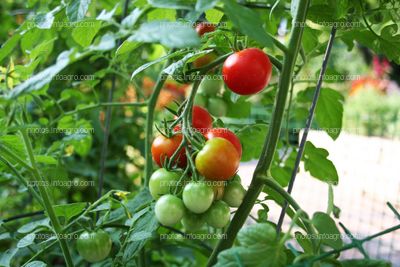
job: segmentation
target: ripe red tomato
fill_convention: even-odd
[[[176,134],[169,138],[162,135],[157,136],[152,144],[151,150],[153,159],[161,168],[166,159],[171,157],[177,149],[182,141],[182,134]],[[186,167],[186,157],[184,148],[183,147],[176,158],[175,162],[181,167]]]
[[[213,138],[218,137],[223,138],[231,142],[234,146],[238,152],[240,157],[241,157],[242,153],[242,147],[239,139],[233,132],[228,129],[224,128],[212,128],[214,129],[210,129],[205,135],[206,139],[209,140]]]
[[[220,137],[216,137],[207,141],[204,147],[200,151],[197,155],[195,161],[196,168],[202,176],[203,175],[206,179],[211,180],[224,181],[229,179],[234,176],[239,166],[240,157],[238,152],[232,143],[225,139]]]
[[[216,28],[214,24],[207,22],[200,22],[196,27],[196,31],[200,37],[206,33],[215,31]]]
[[[206,132],[211,128],[212,128],[212,121],[213,121],[211,116],[207,110],[199,106],[195,105],[194,107],[193,105],[192,116],[192,127],[198,131],[204,134]],[[178,125],[174,127],[174,131],[176,132],[180,132],[181,131],[181,127],[182,126]]]
[[[230,55],[225,61],[222,69],[223,79],[227,86],[234,92],[241,95],[251,95],[259,92],[267,86],[271,76],[272,69],[272,65],[267,55],[261,50],[257,48],[248,48]]]

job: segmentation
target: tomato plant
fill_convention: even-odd
[[[352,73],[350,65],[359,72],[374,72],[360,54],[373,59],[376,78],[359,79],[353,86],[359,94],[364,83],[380,89],[379,94],[388,94],[395,87],[389,77],[393,77],[400,61],[398,26],[398,4],[395,0],[375,1],[282,0],[276,1],[189,0],[108,1],[104,0],[26,1],[1,1],[0,23],[0,192],[4,200],[0,205],[0,266],[86,266],[88,262],[98,266],[277,266],[389,266],[388,261],[373,259],[364,243],[400,228],[399,223],[373,235],[347,241],[342,234],[355,236],[342,224],[334,193],[340,178],[329,151],[307,139],[311,129],[320,129],[334,141],[340,136],[343,125],[345,95],[350,84],[342,78]],[[306,173],[328,187],[326,212],[308,213],[291,194],[297,176]],[[345,259],[342,253],[354,248],[361,252],[365,259]],[[270,208],[281,212],[279,216],[270,216]],[[399,217],[394,205],[388,207]],[[242,180],[236,175],[243,171]]]
[[[101,261],[108,257],[111,250],[112,244],[111,238],[110,238],[109,234],[102,230],[91,232],[84,231],[79,237],[77,241],[77,249],[79,254],[87,261],[92,263]]]

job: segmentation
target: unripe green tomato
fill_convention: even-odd
[[[178,184],[178,182],[182,174],[183,173],[170,171],[164,168],[161,168],[157,170],[151,175],[149,182],[149,189],[151,194],[154,199],[157,199],[163,195],[173,193],[173,192]]]
[[[108,233],[103,230],[97,230],[99,231],[92,232],[84,231],[79,237],[77,241],[77,250],[80,256],[87,261],[92,263],[101,261],[108,257],[111,250],[112,245],[112,241]]]
[[[209,100],[208,98],[207,110],[214,116],[218,117],[222,117],[226,115],[228,110],[228,106],[222,98],[210,98]]]
[[[223,201],[219,200],[215,202],[214,203],[206,213],[205,215],[206,217],[206,221],[209,226],[216,228],[222,228],[226,226],[229,222],[230,220],[230,210],[229,206]]]
[[[246,193],[246,191],[243,187],[240,182],[234,181],[233,181],[226,186],[224,194],[223,199],[230,207],[239,207],[241,204]]]
[[[183,203],[181,199],[173,195],[167,194],[169,195],[164,195],[159,198],[156,203],[155,208],[155,214],[158,221],[162,224],[166,226],[173,226],[180,221],[183,217],[185,212],[185,208]]]
[[[207,98],[204,94],[200,93],[197,93],[194,100],[194,105],[197,105],[202,107],[205,108],[207,107]]]
[[[183,202],[187,209],[194,213],[199,214],[204,212],[208,210],[212,203],[214,198],[214,192],[212,188],[203,182],[189,182],[185,187],[182,194]]]
[[[187,211],[183,217],[181,221],[182,225],[183,225],[186,231],[191,232],[199,230],[205,223],[205,220],[204,215],[200,214],[197,214]]]
[[[204,77],[199,86],[198,91],[199,92],[209,96],[215,96],[220,93],[223,83],[220,76],[214,75],[208,75]]]

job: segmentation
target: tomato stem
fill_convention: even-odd
[[[305,21],[310,0],[300,0],[294,20],[288,48],[287,52],[285,53],[283,66],[279,81],[278,91],[271,123],[269,129],[268,135],[265,141],[260,158],[253,176],[251,184],[246,194],[242,203],[229,226],[226,232],[226,239],[221,239],[214,250],[208,262],[208,266],[215,265],[219,252],[232,246],[238,232],[244,224],[264,186],[264,181],[261,177],[267,172],[271,165],[276,148],[280,133],[286,101],[296,60],[300,49],[302,36],[304,28],[302,26]]]
[[[66,266],[70,267],[74,266],[69,250],[66,240],[59,235],[63,233],[63,230],[53,207],[51,203],[49,195],[46,189],[46,187],[42,186],[38,186],[39,192],[41,196],[45,210],[49,217],[51,222],[58,241],[60,245],[66,262]],[[27,150],[30,163],[32,167],[32,174],[34,178],[38,181],[44,182],[44,179],[40,173],[37,167],[36,162],[33,151],[32,145],[25,129],[23,129],[19,132],[21,132],[25,146]]]

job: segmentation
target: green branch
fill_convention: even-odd
[[[59,237],[63,230],[56,214],[50,200],[49,194],[44,186],[38,186],[39,191],[42,198],[45,210],[49,217],[55,232],[57,239],[60,245],[66,262],[66,266],[70,267],[74,266],[68,247],[66,240]],[[44,181],[44,180],[39,171],[37,167],[33,151],[32,145],[26,132],[24,128],[21,132],[24,142],[25,146],[27,150],[30,162],[33,169],[32,173],[34,178],[38,181]]]
[[[280,76],[278,91],[275,107],[267,138],[264,144],[260,159],[255,170],[251,184],[240,207],[239,207],[226,232],[227,238],[220,240],[209,259],[208,266],[212,266],[216,263],[218,254],[222,251],[232,246],[238,232],[245,222],[259,195],[262,191],[264,184],[264,179],[262,178],[267,172],[271,165],[279,137],[287,97],[296,59],[300,49],[302,36],[304,28],[297,26],[302,24],[306,21],[306,16],[309,4],[309,0],[300,0],[299,3],[296,16],[293,22],[293,26],[289,43],[288,49],[284,57],[284,62]]]

